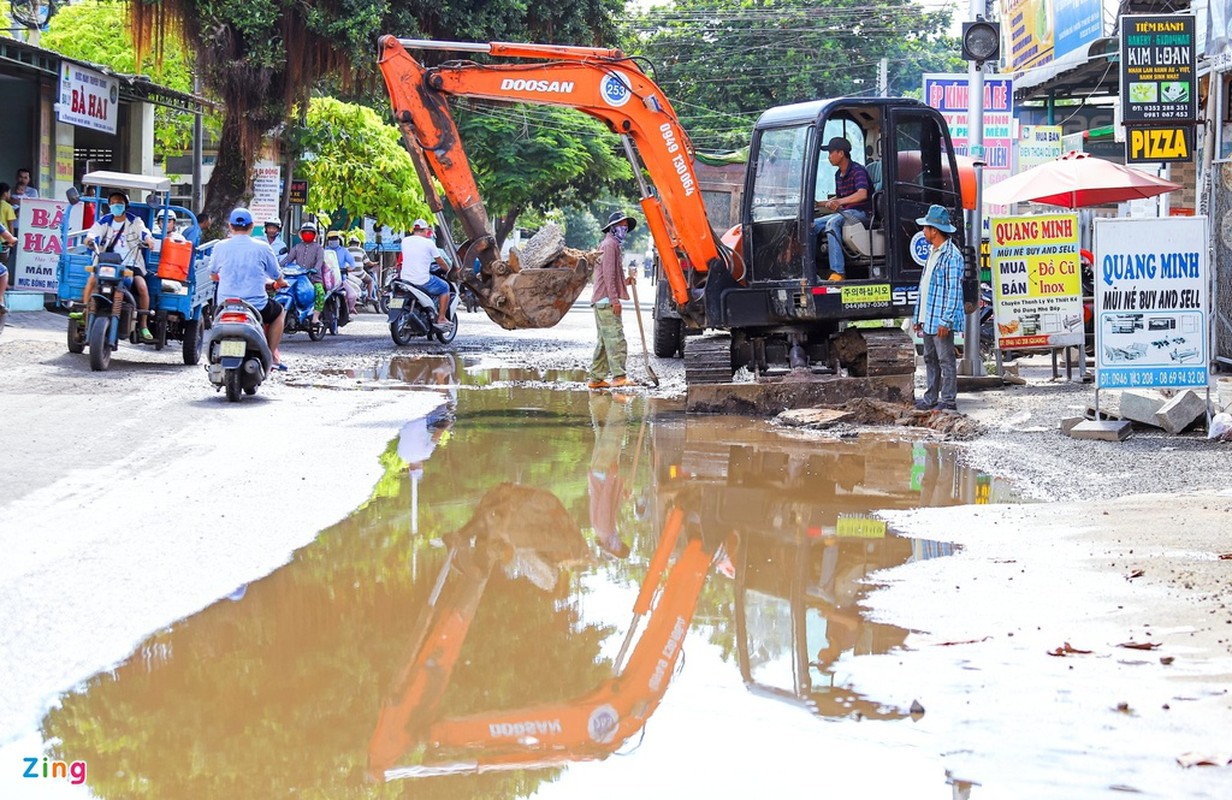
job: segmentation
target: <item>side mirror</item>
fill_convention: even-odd
[[[70,205],[75,205],[81,200],[81,196],[76,187],[70,186],[66,192],[66,198]]]

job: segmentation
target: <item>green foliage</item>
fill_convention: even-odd
[[[880,58],[888,58],[889,93],[896,96],[920,86],[923,71],[947,71],[962,67],[957,42],[945,35],[950,19],[950,11],[932,11],[909,0],[824,0],[745,0],[736,4],[717,0],[677,0],[669,6],[651,9],[630,21],[626,50],[646,56],[656,67],[656,79],[673,105],[698,149],[717,153],[746,146],[752,125],[761,112],[774,106],[829,97],[876,94]]]
[[[490,215],[495,221],[498,240],[503,240],[513,228],[519,215],[526,209],[544,210],[587,202],[594,196],[633,181],[628,162],[618,153],[619,141],[603,124],[568,108],[470,104],[456,109],[457,124]]]
[[[383,122],[371,108],[342,102],[333,98],[313,98],[308,106],[307,125],[297,143],[302,150],[315,154],[312,160],[302,161],[302,172],[310,181],[309,208],[330,209],[345,209],[349,218],[372,217],[397,229],[409,228],[414,219],[430,215],[410,157],[403,144],[398,129]]]
[[[595,248],[601,237],[600,223],[590,211],[584,208],[568,207],[563,210],[563,226],[565,234],[565,244],[570,247],[582,250],[589,250]]]
[[[145,74],[168,88],[187,93],[193,91],[189,61],[179,41],[174,38],[167,39],[160,64],[153,53],[146,53],[139,68],[136,64],[126,2],[116,0],[85,0],[74,4],[64,6],[51,19],[48,31],[42,35],[40,45],[69,57],[101,65],[123,74]],[[155,110],[155,157],[178,155],[192,145],[192,116],[159,106]],[[216,131],[219,125],[218,118],[206,115],[205,123]]]

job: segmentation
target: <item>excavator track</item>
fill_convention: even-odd
[[[914,374],[916,355],[913,340],[906,332],[896,329],[865,329],[849,328],[834,339],[834,347],[840,361],[852,377],[875,377]]]
[[[727,334],[714,334],[712,335],[690,338],[685,346],[684,361],[685,379],[687,385],[730,383],[733,374],[731,348],[731,337]]]

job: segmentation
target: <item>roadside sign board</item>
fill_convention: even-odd
[[[59,102],[55,105],[57,118],[61,122],[113,135],[117,132],[119,80],[64,59],[61,63],[59,86]]]
[[[253,193],[249,208],[259,227],[266,220],[280,218],[281,166],[271,161],[260,161],[254,166]]]
[[[1062,127],[1058,125],[1022,125],[1020,131],[1017,161],[1017,172],[1023,172],[1041,164],[1057,160],[1064,154],[1062,141],[1063,137]]]
[[[309,183],[307,179],[294,179],[290,181],[289,190],[289,204],[294,205],[302,206],[306,205],[308,201]]]
[[[18,239],[12,279],[12,289],[27,290],[55,293],[58,287],[57,268],[62,250],[60,232],[64,214],[71,214],[67,201],[44,198],[27,198],[22,201],[18,223]],[[77,213],[72,218],[80,229],[80,204],[73,209]]]
[[[1014,350],[1082,345],[1084,340],[1079,252],[1079,231],[1077,213],[1064,213],[1030,216],[996,217],[991,220],[990,248],[997,346],[1003,350]]]
[[[1192,160],[1197,106],[1195,27],[1194,15],[1127,15],[1121,17],[1121,117],[1126,126],[1127,162],[1142,163]]]
[[[968,75],[964,73],[925,73],[923,77],[924,102],[939,111],[945,119],[950,131],[955,152],[961,155],[982,156],[985,163],[984,175],[985,187],[995,184],[1012,174],[1013,113],[1013,78],[990,75],[984,79],[983,154],[970,152]]]
[[[1096,219],[1094,228],[1096,303],[1096,388],[1165,388],[1204,387],[1209,385],[1210,295],[1207,256],[1207,217]]]

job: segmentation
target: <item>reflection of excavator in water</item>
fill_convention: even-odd
[[[409,661],[382,710],[369,746],[369,771],[373,776],[422,777],[444,774],[544,767],[567,761],[605,758],[638,732],[657,707],[676,668],[695,605],[713,559],[700,539],[688,537],[670,570],[667,565],[682,531],[683,511],[670,512],[634,607],[635,618],[614,665],[614,677],[589,693],[572,701],[450,719],[440,717],[441,702],[492,570],[501,564],[548,592],[555,586],[560,568],[585,552],[580,532],[556,497],[545,491],[506,484],[486,494],[471,520],[452,539],[449,555],[429,599],[429,606],[412,635]],[[412,750],[420,755],[417,765],[387,772]],[[649,614],[643,632],[623,664],[641,617]],[[659,582],[666,571],[668,579],[660,592]]]
[[[499,566],[551,592],[564,566],[586,554],[580,532],[560,502],[547,491],[505,484],[485,495],[471,520],[449,539],[450,552],[411,638],[406,667],[395,681],[369,745],[369,771],[375,777],[416,777],[548,767],[572,761],[606,758],[639,733],[659,705],[681,657],[682,645],[711,567],[735,581],[734,644],[741,674],[751,692],[789,702],[822,716],[858,715],[879,719],[904,717],[904,711],[863,698],[835,678],[834,663],[843,652],[884,652],[900,643],[905,632],[861,620],[855,602],[861,581],[870,571],[945,552],[944,546],[887,536],[885,524],[862,516],[858,499],[818,489],[818,482],[788,478],[769,461],[777,456],[754,449],[734,449],[726,467],[729,486],[707,486],[708,478],[673,469],[668,486],[660,482],[660,497],[670,496],[657,544],[634,605],[634,617],[613,667],[613,677],[587,693],[567,701],[451,718],[443,717],[442,704],[468,632],[493,571]],[[815,479],[819,464],[804,468]]]
[[[960,175],[945,121],[934,109],[908,99],[851,98],[796,104],[765,111],[754,128],[738,224],[721,237],[711,228],[694,169],[692,146],[668,100],[635,60],[614,49],[529,44],[439,42],[382,37],[380,65],[400,128],[437,216],[443,211],[431,179],[438,179],[467,237],[455,263],[481,266],[461,271],[490,317],[507,329],[556,325],[589,279],[586,265],[576,261],[562,268],[522,269],[500,260],[486,212],[446,100],[451,96],[571,107],[603,121],[621,138],[641,187],[641,205],[669,288],[673,315],[656,320],[656,346],[683,343],[684,333],[715,329],[724,333],[690,340],[685,352],[686,381],[691,385],[727,382],[741,366],[764,378],[779,374],[866,377],[860,391],[897,399],[910,394],[915,352],[908,337],[896,329],[843,329],[846,322],[907,316],[912,310],[926,251],[916,221],[934,203],[948,207],[957,226],[956,241],[964,242],[960,210],[967,174]],[[850,139],[856,159],[878,163],[869,224],[848,223],[843,232],[848,278],[842,283],[826,280],[824,242],[813,233],[814,199],[833,192],[834,173],[825,156],[825,143],[835,135]],[[471,52],[530,61],[494,64],[454,61],[426,69],[404,47]],[[643,181],[639,152],[655,192]]]

